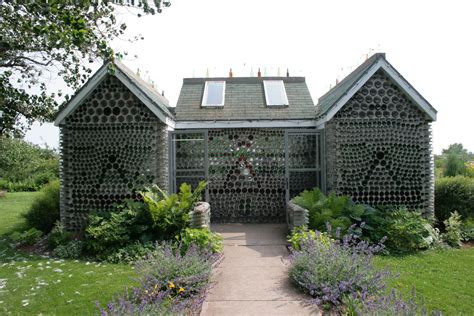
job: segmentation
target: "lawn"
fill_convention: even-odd
[[[376,258],[376,264],[381,267],[388,266],[392,272],[400,272],[400,278],[394,278],[390,283],[389,286],[400,290],[408,296],[415,286],[417,295],[421,302],[423,300],[429,310],[439,310],[445,315],[474,315],[474,247],[462,249],[430,251],[420,253],[413,255],[396,257],[392,256],[384,256]]]
[[[23,220],[20,214],[26,211],[37,193],[31,192],[20,193],[8,193],[5,198],[0,198],[0,314],[37,314],[80,315],[97,313],[96,302],[104,305],[117,294],[122,293],[125,288],[133,284],[133,279],[134,274],[131,265],[110,264],[73,260],[58,260],[51,258],[30,255],[13,250],[5,238],[5,234],[11,233],[13,229],[23,226]]]
[[[0,235],[8,233],[15,229],[19,229],[23,222],[20,214],[25,212],[36,196],[38,196],[39,192],[20,192],[16,193],[7,193],[6,197],[0,199]]]

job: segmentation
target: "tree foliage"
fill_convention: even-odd
[[[52,119],[60,102],[69,98],[60,91],[55,91],[48,86],[51,77],[60,77],[71,89],[77,89],[88,79],[92,72],[91,67],[95,61],[101,62],[111,60],[123,54],[114,52],[110,44],[111,40],[124,34],[127,25],[118,20],[114,11],[115,5],[125,5],[138,8],[138,15],[160,13],[162,6],[169,6],[169,2],[159,0],[77,1],[58,0],[42,1],[26,1],[6,0],[0,2],[0,110],[2,114],[0,118],[0,135],[21,136],[34,120],[47,121]],[[138,36],[129,40],[136,40],[141,38]]]
[[[472,164],[470,164],[470,161],[474,160],[474,154],[470,152],[460,143],[455,143],[450,145],[447,149],[443,149],[441,155],[435,157],[435,166],[437,170],[440,170],[439,175],[442,176],[447,176],[451,177],[461,175],[471,176],[472,172]]]
[[[43,185],[54,179],[58,178],[59,172],[59,156],[56,151],[49,148],[42,148],[20,139],[4,138],[0,138],[0,189],[7,189],[10,191],[16,191],[15,186],[22,190],[34,190],[38,189]],[[23,185],[13,185],[16,184],[23,183]]]

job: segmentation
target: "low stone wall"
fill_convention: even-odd
[[[293,228],[298,226],[307,225],[309,222],[309,214],[308,210],[299,206],[295,204],[291,201],[290,201],[288,202],[287,203],[287,209],[286,213],[287,217],[287,225],[289,230],[293,229]]]
[[[193,228],[210,228],[210,204],[206,202],[197,202],[192,211],[190,213],[189,211],[190,219],[190,227]]]

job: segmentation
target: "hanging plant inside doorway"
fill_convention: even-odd
[[[237,158],[237,165],[240,171],[240,175],[244,176],[247,180],[253,180],[253,177],[255,177],[255,172],[249,158],[250,152],[251,142],[239,142],[236,149],[234,153],[234,157]]]

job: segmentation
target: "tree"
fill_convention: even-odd
[[[466,150],[461,143],[455,143],[450,145],[447,149],[442,149],[442,154],[439,159],[435,160],[436,167],[442,167],[444,176],[449,176],[464,175],[469,173],[468,167],[468,162],[474,155]]]
[[[465,173],[466,169],[466,164],[465,166],[466,161],[463,160],[461,156],[454,153],[449,153],[446,158],[445,162],[444,171],[444,176],[452,177],[457,175],[461,175]]]
[[[114,12],[115,5],[125,5],[138,8],[138,15],[161,13],[162,6],[169,6],[170,2],[160,0],[148,1],[150,0],[82,1],[52,0],[46,1],[25,1],[5,0],[0,3],[0,135],[22,136],[34,120],[42,122],[52,120],[60,102],[69,98],[60,91],[52,91],[47,85],[46,77],[59,76],[71,89],[77,89],[89,78],[92,72],[91,66],[97,61],[105,62],[124,55],[114,51],[110,45],[110,41],[123,34],[127,25],[118,21]],[[131,40],[137,40],[141,37],[136,37]]]
[[[470,154],[467,149],[465,149],[461,143],[456,143],[449,145],[450,146],[446,149],[443,149],[442,152],[443,155],[448,156],[451,154],[458,156],[461,159],[465,161],[468,161]]]

